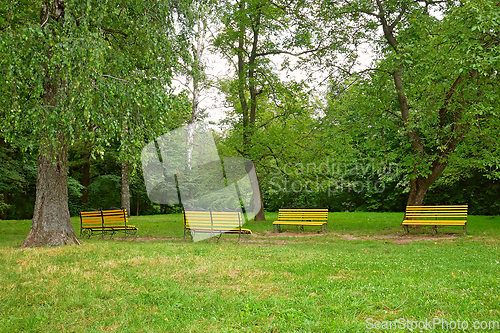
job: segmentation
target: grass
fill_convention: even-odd
[[[437,318],[449,321],[467,320],[470,332],[475,321],[500,321],[500,268],[499,243],[500,217],[471,216],[468,236],[450,240],[439,238],[400,245],[381,240],[371,240],[367,236],[400,233],[399,224],[403,215],[398,213],[332,213],[330,217],[329,230],[334,232],[320,236],[300,237],[267,237],[273,222],[251,223],[247,225],[257,235],[249,242],[236,242],[233,236],[225,234],[220,242],[187,243],[182,241],[182,219],[180,215],[133,217],[132,222],[139,227],[139,237],[159,237],[167,240],[138,241],[102,240],[98,238],[82,240],[83,245],[51,248],[17,249],[29,230],[30,221],[0,221],[0,332],[100,332],[105,331],[134,332],[360,332],[385,330],[368,330],[367,322],[395,320],[401,318],[418,321]],[[352,234],[369,240],[344,241],[338,234]],[[79,231],[77,219],[72,219],[75,231]],[[421,235],[423,231],[414,230],[410,236]],[[447,232],[460,232],[460,228],[450,228]],[[299,236],[301,232],[292,228],[287,229]],[[318,230],[310,227],[305,236]],[[270,213],[267,217],[272,220],[277,215]]]

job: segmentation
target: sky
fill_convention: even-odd
[[[217,125],[226,115],[226,111],[230,110],[230,106],[225,106],[224,97],[217,88],[211,88],[202,91],[200,98],[200,108],[206,110],[205,112],[208,116],[206,120],[215,124],[211,127],[221,129],[221,125]],[[219,54],[210,51],[207,44],[204,53],[204,60],[206,67],[206,72],[210,79],[214,79],[229,78],[234,76],[235,70],[234,66],[231,64]],[[369,44],[360,47],[360,51],[358,60],[359,64],[353,69],[361,70],[369,67],[375,57]],[[309,83],[312,90],[321,95],[326,92],[327,86],[325,81],[326,75],[320,71],[314,74],[313,81]],[[305,71],[295,70],[296,71],[280,72],[281,80],[287,80],[287,76],[295,80],[304,80],[307,76]],[[284,58],[281,54],[269,57],[275,65],[275,68],[279,68]],[[175,91],[179,92],[184,88],[180,81],[185,82],[186,80],[179,77],[178,80],[174,80]],[[293,57],[290,58],[293,64]]]

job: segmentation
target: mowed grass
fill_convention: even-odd
[[[0,221],[0,332],[100,332],[104,331],[133,332],[361,332],[378,330],[368,330],[367,321],[443,319],[450,321],[468,321],[470,332],[474,321],[494,322],[500,320],[500,286],[499,217],[469,217],[469,235],[451,240],[439,238],[400,245],[381,240],[343,240],[338,234],[364,236],[400,233],[401,213],[334,213],[330,215],[329,233],[322,236],[309,236],[314,227],[302,232],[292,227],[286,229],[302,237],[276,237],[270,234],[272,222],[248,223],[256,235],[248,241],[238,242],[235,236],[224,235],[220,241],[184,242],[181,215],[133,217],[131,222],[139,227],[139,238],[151,237],[149,241],[99,239],[82,239],[82,246],[27,249],[18,248],[29,229],[30,221]],[[410,236],[428,234],[425,230],[413,230]],[[461,233],[461,228],[448,228],[446,232]],[[73,219],[75,233],[79,232],[78,219]],[[268,214],[272,220],[277,214]]]

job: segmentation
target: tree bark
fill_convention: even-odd
[[[257,211],[254,220],[256,222],[267,221],[265,215],[263,201],[263,196],[262,194],[260,180],[257,184],[258,186],[258,190],[256,193],[254,187],[253,183],[252,185],[252,189],[254,192],[254,194],[257,193],[259,194],[260,200],[260,207],[259,207],[255,210]],[[257,210],[258,208],[258,212]]]
[[[264,210],[262,194],[260,182],[256,173],[257,178],[256,182],[252,181],[250,182],[252,190],[253,207],[255,215],[253,220],[256,222],[262,221],[266,221]],[[253,173],[255,167],[253,163],[248,159],[244,166],[247,174]]]
[[[49,146],[41,147],[38,159],[38,165],[36,191],[36,198],[33,218],[30,232],[21,247],[60,246],[70,244],[80,244],[74,233],[74,229],[70,222],[70,216],[68,204],[68,192],[67,177],[68,155],[67,146],[66,144],[59,148],[54,148]]]
[[[252,33],[252,44],[251,49],[247,63],[245,65],[245,41],[244,37],[247,28],[243,20],[239,23],[239,30],[237,54],[238,64],[237,62],[238,85],[238,96],[242,111],[243,139],[243,144],[242,155],[246,158],[251,159],[248,153],[252,145],[252,137],[254,133],[257,109],[257,97],[259,93],[256,87],[255,79],[256,71],[255,73],[259,37],[262,11],[259,10],[251,25]],[[254,222],[266,221],[264,210],[262,194],[260,182],[256,184],[252,184],[252,188],[254,195],[254,202],[259,204],[254,206],[255,212]],[[239,11],[245,11],[245,2],[242,1],[239,4]],[[250,93],[250,97],[248,101],[245,92],[246,87]],[[260,200],[257,200],[257,192]]]
[[[127,213],[127,216],[130,217],[130,195],[129,174],[129,167],[128,162],[124,161],[123,160],[121,167],[122,172],[121,191],[121,202],[122,208],[126,209]]]
[[[428,184],[427,178],[419,177],[410,179],[410,190],[409,197],[407,203],[408,206],[418,206],[422,205],[425,195],[430,187]]]

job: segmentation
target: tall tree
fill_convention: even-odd
[[[313,24],[313,20],[315,5],[313,1],[301,2],[251,0],[243,0],[234,2],[225,2],[224,11],[222,17],[223,28],[218,35],[214,45],[234,65],[235,79],[230,84],[224,83],[225,92],[231,92],[237,99],[227,98],[233,102],[238,115],[239,124],[235,124],[241,134],[241,143],[237,150],[242,156],[255,161],[261,159],[262,151],[258,144],[258,122],[263,121],[264,105],[270,100],[277,100],[276,95],[288,96],[288,92],[297,88],[301,84],[287,83],[282,83],[279,75],[276,70],[278,66],[271,61],[272,56],[281,55],[288,57],[297,57],[300,63],[309,55],[319,56],[332,46],[332,36],[327,33],[322,33],[321,29]],[[260,200],[261,205],[254,221],[264,220],[263,200]],[[291,62],[284,58],[283,65],[283,70],[289,69]],[[255,188],[254,193],[263,193],[259,188]],[[287,107],[284,112],[291,112],[292,108]]]
[[[211,0],[194,0],[191,4],[187,18],[185,23],[188,29],[185,36],[178,43],[183,46],[184,52],[182,52],[180,61],[176,73],[178,78],[176,79],[189,94],[191,101],[191,111],[187,126],[187,141],[188,147],[186,168],[190,170],[193,150],[193,141],[195,129],[195,123],[204,116],[203,111],[200,107],[200,103],[204,93],[210,85],[206,72],[207,52],[208,41],[212,36],[211,29],[215,20],[215,10],[216,2]]]
[[[33,134],[31,143],[37,141],[40,146],[39,150],[36,203],[30,232],[22,246],[54,246],[79,243],[70,224],[67,197],[67,184],[68,146],[75,140],[75,136],[92,135],[97,146],[103,145],[113,137],[119,137],[123,130],[120,119],[131,119],[135,130],[128,139],[133,142],[143,141],[144,136],[155,137],[158,128],[168,124],[166,114],[177,100],[168,95],[165,89],[171,75],[172,61],[172,45],[173,17],[182,1],[168,2],[158,2],[86,1],[43,0],[31,2],[26,1],[13,2],[4,6],[5,15],[0,22],[0,64],[2,92],[3,107],[6,120],[2,128],[9,140],[16,140],[16,131],[29,129]],[[90,134],[86,130],[88,122],[101,129]]]
[[[357,99],[365,101],[371,96],[371,101],[365,110],[360,110],[359,118],[367,119],[365,133],[373,132],[373,128],[396,125],[396,132],[401,141],[399,150],[404,157],[403,164],[408,171],[410,186],[407,205],[421,205],[431,185],[440,177],[447,166],[456,156],[457,149],[462,150],[470,141],[466,138],[488,135],[488,127],[493,124],[487,119],[494,117],[500,96],[498,72],[500,65],[498,56],[500,45],[499,4],[494,1],[440,2],[426,1],[422,2],[382,0],[368,1],[341,2],[342,10],[353,19],[363,19],[366,24],[365,33],[372,32],[379,60],[375,63],[377,69],[355,83],[362,92]]]

